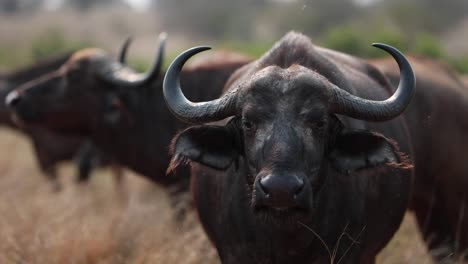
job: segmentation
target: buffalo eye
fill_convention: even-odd
[[[326,124],[326,121],[322,119],[314,122],[314,126],[319,129],[323,128]]]
[[[110,108],[113,109],[121,109],[122,107],[121,101],[117,98],[113,98],[113,99],[110,103]]]
[[[307,124],[308,122],[309,127],[316,129],[322,129],[326,126],[327,122],[323,115],[319,116],[312,116],[307,119]]]
[[[108,97],[107,100],[106,107],[107,105],[108,110],[113,111],[122,111],[125,107],[124,108],[124,104],[122,101],[118,96],[112,95]]]
[[[251,131],[255,130],[255,124],[251,121],[244,118],[242,121],[242,125],[245,131]]]
[[[108,97],[107,96],[104,106],[105,106],[104,119],[105,120],[107,124],[114,125],[118,123],[122,116],[122,113],[126,113],[126,109],[125,105],[119,97],[112,95]]]

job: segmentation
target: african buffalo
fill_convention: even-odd
[[[409,104],[415,83],[415,79],[411,66],[403,55],[394,48],[383,44],[374,45],[391,54],[401,67],[400,84],[392,96],[390,85],[378,70],[363,60],[312,45],[308,38],[292,31],[284,37],[269,51],[257,60],[239,69],[229,80],[221,97],[212,101],[193,103],[184,96],[178,79],[184,63],[193,55],[207,49],[203,47],[190,49],[176,58],[167,71],[163,85],[165,99],[172,113],[185,122],[195,124],[177,135],[173,140],[171,151],[173,156],[169,170],[176,168],[180,164],[191,163],[192,181],[191,189],[200,219],[207,234],[216,247],[222,263],[374,263],[376,254],[386,245],[398,228],[407,207],[411,185],[411,164],[397,146],[402,143],[402,151],[409,153],[405,123],[399,116]],[[222,120],[216,124],[204,124]]]
[[[0,123],[28,135],[32,142],[33,147],[40,167],[46,176],[52,180],[55,188],[59,188],[59,183],[57,182],[56,169],[57,162],[68,161],[75,159],[78,165],[79,171],[77,179],[80,181],[86,181],[95,162],[100,162],[107,165],[107,159],[103,158],[101,154],[91,144],[81,137],[60,134],[43,128],[18,126],[12,119],[10,111],[6,108],[5,99],[8,93],[18,86],[57,69],[68,60],[72,53],[67,53],[62,55],[46,59],[24,68],[3,75],[0,87],[0,98],[2,99],[0,105]]]
[[[170,191],[177,193],[181,190],[187,190],[189,177],[182,171],[171,177],[166,177],[165,172],[170,160],[167,150],[172,136],[187,125],[172,116],[165,105],[162,93],[162,78],[160,74],[163,57],[165,36],[160,35],[161,44],[155,60],[150,70],[144,74],[135,73],[131,68],[121,63],[99,49],[87,49],[76,52],[64,65],[61,69],[22,86],[9,96],[9,105],[23,122],[30,126],[39,125],[66,134],[79,134],[88,138],[101,150],[115,159],[118,163],[126,166],[154,182],[170,187]],[[224,83],[234,70],[247,63],[249,59],[238,56],[224,56],[216,61],[212,60],[186,70],[182,73],[184,83],[189,87],[198,87],[204,83],[205,90],[193,89],[187,91],[194,100],[210,100],[220,95]]]
[[[446,64],[435,60],[412,55],[409,59],[416,73],[417,79],[417,85],[414,98],[404,114],[407,121],[413,152],[412,159],[414,164],[415,178],[412,199],[410,207],[414,212],[420,229],[431,253],[439,261],[446,261],[461,259],[465,253],[465,260],[468,260],[468,167],[465,160],[466,146],[468,146],[468,122],[466,116],[468,112],[468,82],[463,83],[463,78],[454,70]],[[394,62],[388,59],[379,59],[369,61],[382,72],[394,86],[398,83],[398,70]]]

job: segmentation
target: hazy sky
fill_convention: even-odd
[[[135,8],[139,9],[143,9],[148,6],[148,5],[150,1],[151,0],[124,0],[127,2]]]
[[[143,9],[149,5],[150,0],[124,0],[134,7],[139,9]],[[366,5],[374,2],[379,0],[352,0],[355,2],[359,4]],[[292,1],[290,0],[281,0],[286,2],[288,1]],[[307,2],[307,0],[302,0],[305,2]]]
[[[126,2],[136,9],[143,9],[147,7],[150,2],[150,0],[123,0]],[[58,7],[63,1],[64,0],[47,0],[46,3],[46,8],[50,9],[54,9]]]
[[[150,2],[152,0],[123,0],[132,6],[133,8],[142,10],[146,8]],[[53,9],[59,5],[63,0],[47,0],[46,4],[49,9]],[[366,5],[379,0],[352,0],[356,3]],[[283,1],[292,1],[290,0],[280,0]],[[308,0],[304,0],[305,3]]]

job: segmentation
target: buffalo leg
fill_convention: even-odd
[[[451,224],[448,221],[445,211],[441,205],[441,200],[435,193],[433,198],[417,202],[413,207],[419,228],[421,232],[432,257],[439,263],[450,263],[449,260],[455,251],[455,240],[452,236]]]
[[[114,180],[118,186],[122,186],[123,178],[124,180],[124,175],[123,170],[121,166],[117,164],[111,164],[110,166],[112,171],[113,177],[114,175]]]
[[[56,163],[50,156],[46,151],[44,151],[45,148],[39,146],[39,145],[34,139],[33,141],[33,146],[37,160],[39,166],[42,172],[47,178],[51,183],[52,189],[55,192],[59,192],[62,188],[62,186],[58,178],[56,168]]]
[[[77,164],[78,168],[77,182],[81,183],[85,183],[89,181],[90,175],[96,161],[97,150],[96,150],[90,142],[87,142],[82,144],[77,154],[76,159]]]
[[[52,189],[52,191],[57,192],[61,191],[62,190],[62,186],[57,176],[56,168],[53,166],[50,167],[42,169],[44,173],[47,177],[51,183]]]

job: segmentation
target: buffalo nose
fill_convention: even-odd
[[[11,91],[7,96],[5,100],[5,104],[9,107],[13,108],[17,106],[21,99],[21,98],[20,94],[16,91]]]
[[[294,176],[289,176],[267,175],[256,182],[257,195],[259,195],[262,200],[262,204],[271,207],[279,209],[283,209],[290,208],[298,206],[299,198],[304,190],[304,180],[298,177]]]

